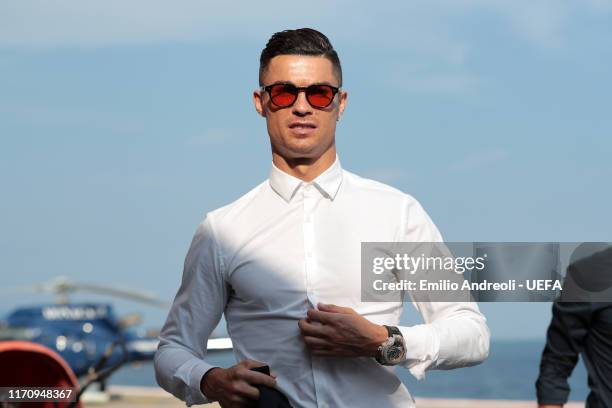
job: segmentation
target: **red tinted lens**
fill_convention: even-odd
[[[321,108],[326,107],[331,103],[334,97],[334,91],[332,87],[327,85],[312,85],[307,88],[306,93],[307,98],[309,102],[312,106]]]
[[[273,86],[270,90],[270,95],[273,103],[280,107],[286,107],[291,105],[295,102],[297,95],[297,88],[291,85],[279,84]]]

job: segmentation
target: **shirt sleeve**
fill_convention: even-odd
[[[204,374],[214,366],[205,361],[208,337],[219,322],[227,302],[228,291],[222,272],[222,262],[214,234],[212,217],[209,213],[197,228],[185,260],[182,281],[160,334],[160,341],[154,360],[156,379],[159,385],[164,389],[185,402],[188,406],[210,402],[201,391],[200,382]]]
[[[542,354],[539,374],[536,384],[537,399],[539,404],[552,404],[562,405],[567,402],[570,391],[568,380],[578,360],[579,354],[584,347],[584,341],[588,332],[592,311],[591,304],[586,302],[553,302],[552,317],[547,333],[546,344]]]
[[[411,295],[413,304],[423,318],[424,323],[412,326],[398,326],[406,343],[406,359],[399,364],[408,369],[419,380],[425,378],[425,371],[429,369],[450,369],[475,365],[485,360],[489,355],[490,332],[484,316],[480,311],[476,302],[435,302],[427,298],[427,293],[419,292],[418,297]],[[402,223],[405,226],[403,236],[405,242],[442,242],[442,236],[433,222],[419,203],[409,196],[405,201]]]

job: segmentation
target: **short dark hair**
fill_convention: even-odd
[[[286,30],[279,32],[273,34],[262,51],[260,58],[259,80],[259,84],[263,85],[262,80],[262,76],[268,66],[271,59],[276,56],[281,55],[293,55],[322,56],[328,59],[332,62],[334,73],[339,81],[339,86],[342,86],[342,73],[340,61],[336,51],[327,37],[319,31],[309,28],[301,28],[293,30]]]

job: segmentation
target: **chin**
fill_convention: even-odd
[[[302,140],[293,141],[285,145],[286,150],[297,153],[315,153],[317,149],[318,145],[311,139],[307,140],[301,139]]]
[[[295,159],[302,158],[313,158],[317,157],[316,151],[312,150],[308,150],[292,149],[289,152],[288,157]]]
[[[284,146],[284,149],[281,150],[286,157],[294,159],[299,158],[312,158],[317,157],[317,146],[292,145]]]

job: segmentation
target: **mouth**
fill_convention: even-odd
[[[301,122],[297,121],[289,124],[289,129],[295,134],[299,136],[304,136],[309,134],[315,131],[317,127],[314,123],[310,122]]]

